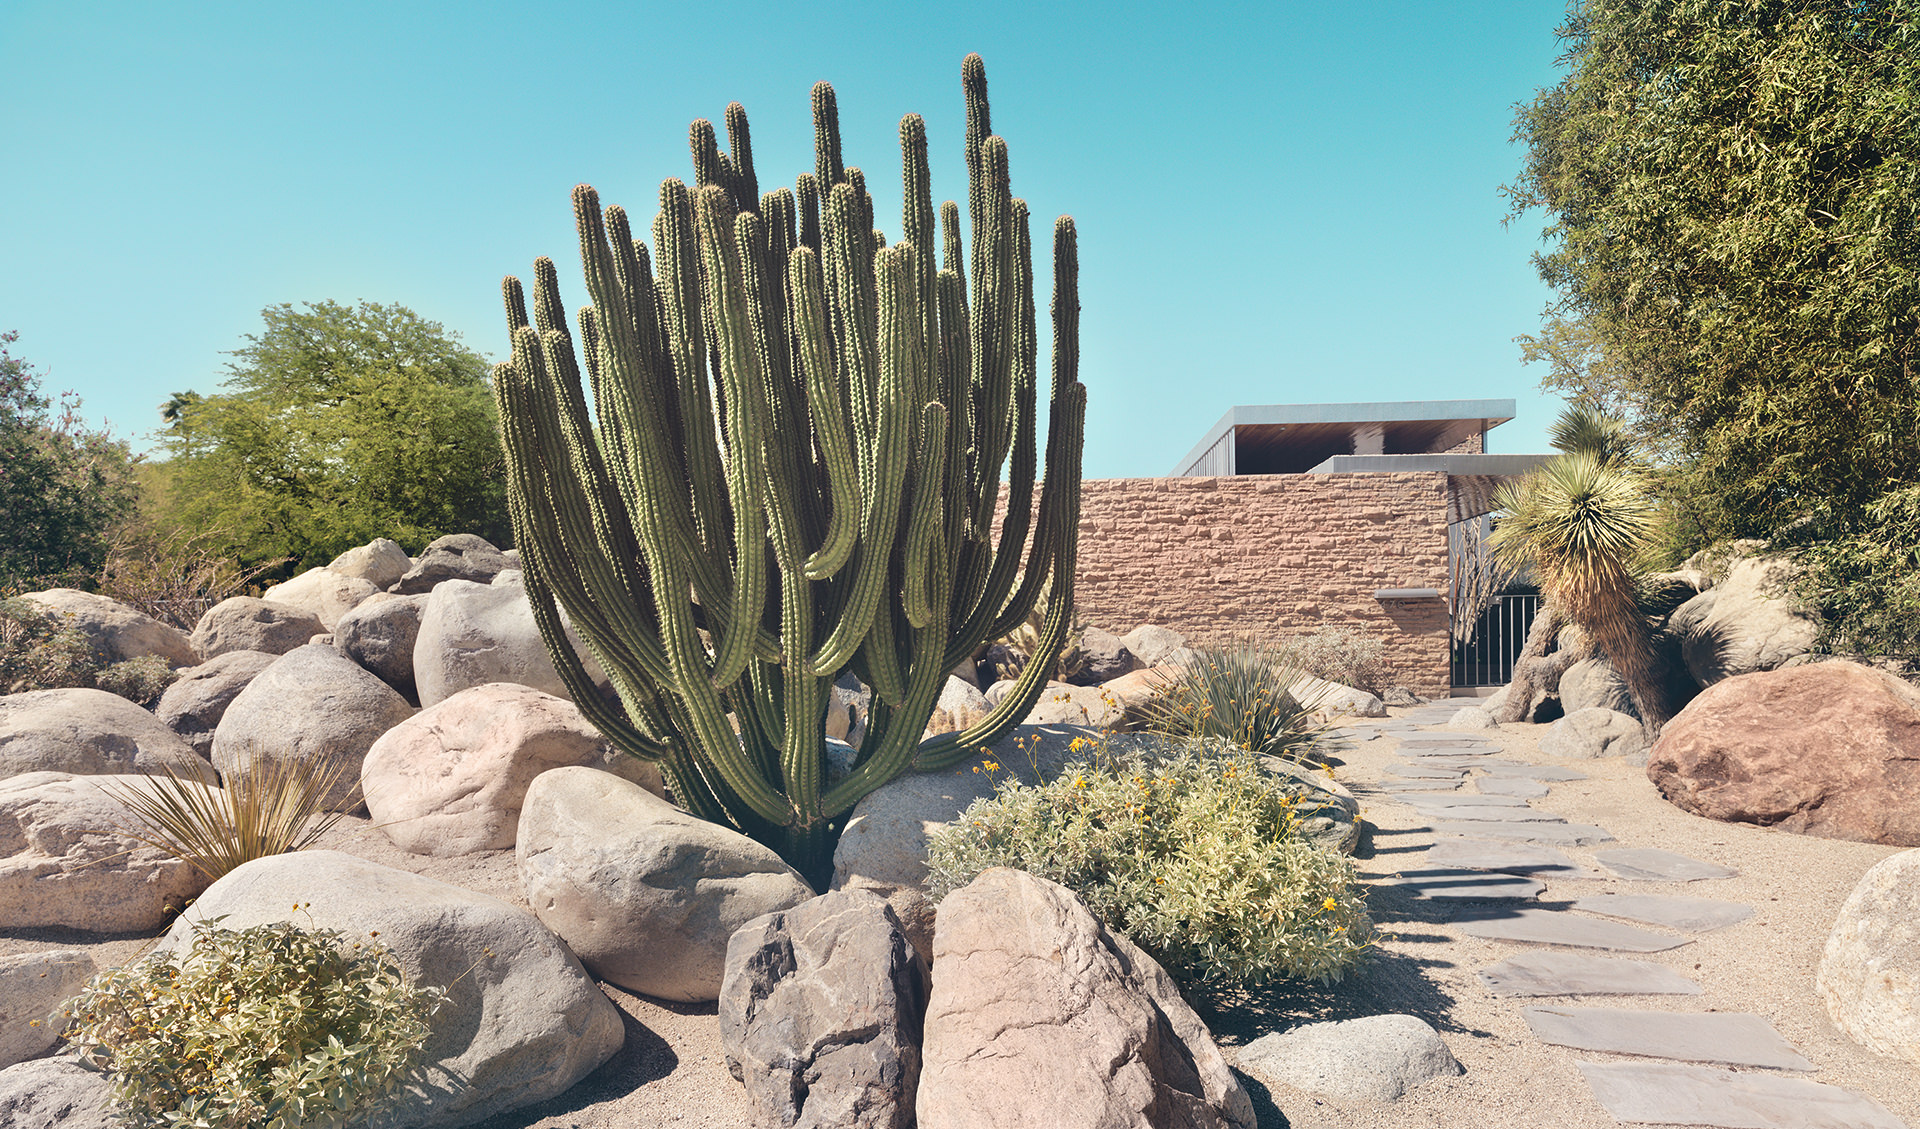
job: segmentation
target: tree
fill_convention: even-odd
[[[1574,0],[1563,28],[1565,78],[1518,110],[1515,139],[1527,143],[1526,166],[1508,190],[1517,216],[1534,207],[1545,210],[1551,249],[1535,257],[1542,277],[1561,294],[1542,336],[1526,343],[1556,365],[1554,380],[1578,378],[1639,415],[1640,433],[1672,436],[1686,472],[1672,484],[1712,537],[1767,536],[1814,516],[1848,526],[1888,487],[1920,483],[1920,21],[1920,0]]]
[[[471,531],[503,544],[510,534],[487,362],[438,325],[397,304],[327,302],[271,305],[261,312],[266,328],[235,353],[221,394],[176,393],[161,409],[169,426],[158,435],[170,457],[169,517],[176,522],[224,531],[234,554],[246,565],[288,556],[297,568],[322,564],[343,550],[385,535],[415,546],[447,533]]]
[[[1495,505],[1504,513],[1490,540],[1497,560],[1511,568],[1529,567],[1550,609],[1539,618],[1551,626],[1564,619],[1579,625],[1622,678],[1648,732],[1657,732],[1670,715],[1662,670],[1637,599],[1639,567],[1658,527],[1658,507],[1635,465],[1620,421],[1578,404],[1562,415],[1552,429],[1552,442],[1563,453],[1500,488]],[[1512,721],[1531,702],[1532,686],[1517,666],[1506,709]],[[1530,635],[1526,649],[1535,657],[1545,652]]]
[[[6,348],[18,339],[17,332],[0,333],[0,592],[30,590],[57,585],[88,585],[106,556],[110,530],[133,511],[137,496],[132,455],[127,444],[104,431],[87,428],[79,417],[80,401],[69,392],[55,404],[39,392],[40,378],[23,360],[10,356]]]

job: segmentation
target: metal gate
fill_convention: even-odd
[[[1463,641],[1456,635],[1452,651],[1451,685],[1455,688],[1499,686],[1507,683],[1538,609],[1540,598],[1538,594],[1507,594],[1495,596],[1474,624],[1471,634]]]

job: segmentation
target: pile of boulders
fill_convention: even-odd
[[[382,1125],[461,1125],[562,1092],[620,1049],[624,1028],[596,979],[663,1000],[721,1003],[730,1057],[768,1124],[859,1125],[1054,1123],[1059,1109],[1102,1110],[1089,1124],[1253,1125],[1247,1096],[1164,972],[1061,888],[1017,872],[990,872],[935,912],[922,891],[928,832],[993,790],[996,773],[1038,781],[1062,770],[1077,737],[1134,729],[1190,654],[1181,635],[1162,626],[1081,634],[1075,680],[1052,684],[1021,730],[959,769],[898,779],[851,812],[824,897],[765,846],[673,806],[656,767],[615,751],[569,699],[533,618],[514,555],[469,535],[436,540],[416,559],[382,539],[255,596],[220,602],[187,634],[103,597],[66,589],[34,594],[115,661],[159,654],[178,674],[153,712],[101,690],[53,690],[0,697],[0,921],[102,934],[150,933],[172,922],[161,951],[183,944],[192,920],[221,916],[229,929],[287,917],[292,905],[310,925],[379,935],[420,983],[455,985],[427,1052],[428,1070]],[[217,802],[221,780],[243,766],[279,762],[338,774],[327,808],[362,812],[401,850],[443,858],[513,850],[525,907],[334,851],[309,851],[250,862],[215,882],[142,840],[126,798],[168,771]],[[0,1113],[21,1119],[58,1101],[70,1126],[105,1108],[102,1080],[49,1053],[57,1025],[30,1026],[96,971],[84,954],[57,950],[0,963]],[[954,671],[927,734],[965,730],[1002,700],[1025,658],[1002,650]],[[1358,804],[1335,782],[1302,772],[1293,785],[1319,814],[1309,831],[1347,850],[1359,836]],[[863,735],[871,692],[849,678],[834,690],[824,723],[841,772]],[[1294,690],[1330,711],[1384,715],[1376,697],[1305,679]],[[1074,976],[1028,979],[1033,954],[1073,953]],[[976,1063],[1012,1056],[1020,1069],[982,1073]],[[1010,1005],[1026,1015],[1016,1032],[997,1017]],[[999,1096],[993,1118],[978,1112],[987,1087]],[[590,677],[606,682],[576,639]]]

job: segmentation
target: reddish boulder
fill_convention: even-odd
[[[1920,846],[1920,690],[1885,672],[1850,662],[1832,661],[1731,677],[1708,687],[1666,726],[1648,759],[1647,775],[1669,801],[1694,814],[1721,821],[1753,823],[1821,837],[1905,846]]]

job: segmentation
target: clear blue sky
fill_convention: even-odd
[[[136,440],[159,424],[156,406],[177,390],[216,391],[226,359],[272,302],[402,302],[491,357],[505,352],[497,280],[552,254],[572,305],[583,301],[567,195],[577,181],[649,218],[663,177],[690,177],[685,128],[739,99],[750,113],[759,181],[767,188],[812,167],[808,89],[823,78],[837,87],[847,161],[867,169],[882,227],[898,237],[898,118],[913,110],[928,119],[937,198],[964,198],[959,61],[977,50],[987,62],[996,131],[1009,140],[1014,191],[1030,202],[1041,248],[1054,215],[1072,213],[1080,228],[1088,476],[1163,475],[1232,404],[1514,396],[1519,417],[1490,435],[1492,451],[1537,451],[1559,402],[1542,394],[1510,338],[1536,329],[1547,293],[1531,270],[1539,217],[1502,229],[1503,197],[1522,156],[1509,142],[1513,104],[1554,81],[1561,0],[1441,3],[913,4],[333,3],[318,5],[0,0],[0,328],[21,331],[13,352],[41,369],[47,391],[77,390],[88,417]]]

